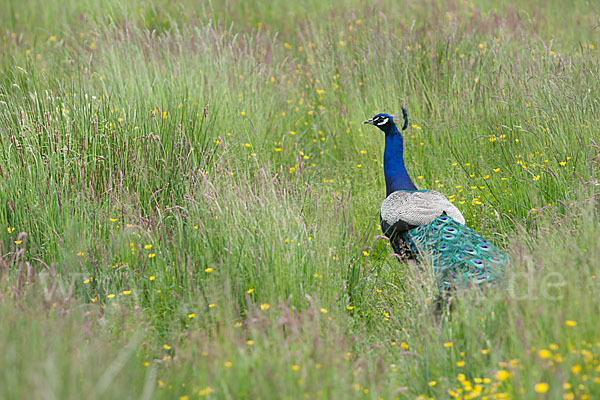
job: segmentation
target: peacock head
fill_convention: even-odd
[[[370,124],[376,126],[384,132],[389,133],[397,130],[396,126],[394,122],[394,116],[384,113],[379,113],[372,118],[363,122],[363,124]],[[402,108],[404,122],[402,130],[406,130],[408,123],[408,118],[407,113],[405,108]]]

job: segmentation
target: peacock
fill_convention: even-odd
[[[397,127],[391,114],[380,113],[363,123],[374,125],[385,133],[384,168],[386,187],[386,197],[381,205],[380,221],[383,234],[388,237],[395,252],[401,260],[414,259],[432,265],[440,297],[444,298],[451,290],[461,287],[472,287],[487,284],[493,285],[502,278],[508,257],[493,244],[465,225],[465,219],[459,210],[442,194],[433,190],[418,190],[409,175],[404,162],[403,136]],[[406,109],[402,108],[404,122],[402,131],[408,127],[408,119]]]

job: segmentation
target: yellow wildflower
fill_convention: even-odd
[[[550,351],[545,349],[540,349],[538,353],[539,357],[543,359],[546,359],[551,357],[551,353]]]
[[[549,386],[547,383],[543,382],[539,383],[537,383],[534,387],[535,392],[538,393],[544,393],[548,391]]]
[[[503,381],[509,378],[511,374],[507,371],[505,370],[500,370],[495,374],[495,378],[498,380]]]

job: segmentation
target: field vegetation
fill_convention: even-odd
[[[435,0],[227,1],[3,0],[0,15],[0,398],[79,399],[121,398],[316,399],[600,399],[599,271],[600,193],[600,3],[593,1],[545,1]],[[411,121],[405,134],[405,161],[417,186],[444,192],[464,214],[469,225],[500,246],[512,257],[505,284],[487,292],[457,292],[451,309],[434,314],[435,284],[429,268],[412,269],[397,262],[379,228],[379,206],[385,195],[382,163],[383,137],[378,130],[360,123],[378,112],[398,113],[406,106]]]

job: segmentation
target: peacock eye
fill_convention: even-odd
[[[381,126],[381,125],[385,125],[388,122],[389,118],[385,117],[378,117],[376,121],[376,125]]]

